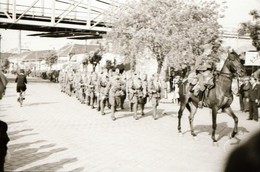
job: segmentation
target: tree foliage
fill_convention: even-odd
[[[195,64],[196,59],[202,55],[205,50],[205,45],[210,44],[214,49],[213,53],[217,53],[220,43],[218,35],[220,26],[217,22],[217,20],[220,16],[218,10],[220,6],[213,1],[201,1],[197,2],[191,1],[169,0],[139,0],[128,4],[117,11],[111,11],[110,19],[113,26],[111,30],[107,35],[107,39],[113,44],[113,51],[126,57],[126,62],[130,62],[134,65],[136,61],[136,58],[142,58],[143,52],[147,49],[152,53],[151,58],[156,58],[158,65],[158,71],[159,73],[164,62],[165,63],[177,69],[186,67]]]
[[[46,64],[47,64],[51,67],[53,64],[57,63],[58,57],[56,54],[57,53],[52,53],[51,55],[45,58]]]
[[[252,21],[248,21],[248,22],[241,23],[241,27],[239,28],[238,33],[241,35],[249,34],[252,40],[252,44],[255,48],[256,46],[257,51],[260,51],[260,10],[252,10],[250,13],[250,14],[252,17]]]

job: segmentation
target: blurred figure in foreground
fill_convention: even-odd
[[[224,171],[227,172],[259,172],[260,170],[260,131],[257,132],[257,133],[246,142],[238,147],[229,155]]]

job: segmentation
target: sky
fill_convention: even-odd
[[[237,28],[241,22],[244,22],[252,19],[248,12],[254,9],[260,9],[260,0],[226,0],[226,4],[228,8],[225,11],[225,17],[219,20],[219,22],[223,27],[228,28]],[[87,42],[83,40],[71,40],[64,38],[41,38],[39,37],[25,36],[32,33],[27,31],[21,31],[21,49],[24,50],[28,49],[33,50],[46,50],[50,49],[52,50],[56,50],[67,44],[74,44],[72,43],[84,44]],[[1,52],[10,52],[18,50],[19,41],[19,31],[13,30],[6,30],[0,29],[0,33],[2,38],[1,41]],[[222,2],[224,0],[215,0],[218,2]]]

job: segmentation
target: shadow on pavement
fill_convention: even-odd
[[[37,103],[25,103],[24,106],[35,106],[47,104],[54,104],[58,102],[39,102]]]
[[[17,121],[7,122],[8,126],[14,124],[26,122],[28,120],[20,120],[22,121]]]
[[[77,158],[67,158],[56,162],[43,164],[41,165],[35,166],[31,168],[26,169],[25,171],[56,171],[61,168],[66,164],[72,163],[77,161]],[[77,168],[76,170],[75,168],[75,172],[77,169],[77,171],[81,170],[81,171],[85,169],[83,168]]]
[[[233,129],[234,128],[229,127],[227,124],[227,122],[217,123],[216,135],[218,135],[217,141],[221,140],[223,137],[228,136],[228,138],[231,133],[232,133]],[[210,135],[212,134],[212,125],[196,125],[194,128],[194,130],[196,133],[197,134],[204,132],[207,132],[209,136]],[[245,133],[249,133],[249,132],[246,128],[242,127],[238,127],[238,133],[240,132]],[[237,141],[237,145],[240,141],[240,139],[236,137]]]
[[[29,169],[21,170],[24,171],[55,171],[61,168],[66,164],[71,163],[77,161],[76,157],[65,159],[59,160],[59,158],[57,158],[57,162],[53,163],[46,163],[45,159],[46,160],[48,160],[51,155],[66,151],[68,149],[64,147],[57,147],[57,145],[53,143],[49,143],[48,141],[44,140],[39,140],[32,138],[25,138],[27,141],[23,141],[22,138],[30,136],[39,134],[37,133],[33,133],[33,129],[22,129],[20,130],[12,131],[8,133],[9,139],[10,137],[10,141],[8,145],[8,149],[10,153],[10,159],[6,161],[5,166],[5,171],[14,171],[19,170],[24,167]],[[43,161],[41,165],[33,166],[28,166],[31,164],[40,160],[44,160]],[[9,124],[19,123],[26,122],[24,121],[16,121],[12,122],[9,122]],[[19,142],[15,142],[15,140],[19,140],[18,139],[22,139],[18,141]],[[28,139],[30,140],[31,139],[33,141],[29,142],[28,141]]]

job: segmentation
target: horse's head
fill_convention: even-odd
[[[245,68],[244,68],[243,64],[242,64],[238,54],[234,52],[230,52],[229,54],[228,52],[228,56],[225,63],[226,63],[226,67],[228,68],[230,72],[236,74],[241,77],[245,76],[246,72]]]

